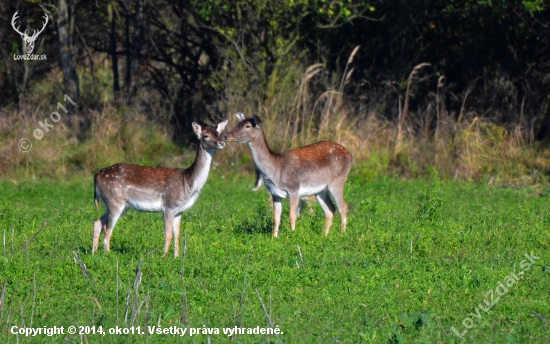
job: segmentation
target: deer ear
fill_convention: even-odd
[[[201,139],[202,135],[202,130],[200,125],[194,122],[193,121],[192,125],[194,133],[196,134],[199,139]]]
[[[228,120],[226,120],[222,122],[217,125],[216,132],[217,130],[218,134],[221,134],[224,130],[225,129],[227,122],[228,124]]]
[[[252,119],[253,121],[254,126],[257,127],[261,127],[262,122],[260,118],[256,115],[254,115]]]
[[[242,113],[235,113],[234,115],[236,116],[239,121],[243,121],[245,119],[245,115]]]

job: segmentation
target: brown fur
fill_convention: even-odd
[[[316,143],[296,149],[277,153],[272,152],[267,143],[261,120],[258,116],[246,118],[241,114],[235,114],[240,121],[237,126],[226,135],[226,139],[243,143],[248,143],[251,149],[254,161],[268,191],[272,195],[274,208],[274,219],[273,236],[277,238],[282,207],[281,199],[289,197],[290,201],[290,219],[291,229],[295,230],[295,222],[303,205],[302,196],[315,195],[325,214],[325,235],[329,234],[335,208],[330,198],[331,195],[339,208],[342,222],[341,232],[345,231],[347,208],[343,195],[345,185],[353,159],[352,154],[336,142],[326,141]]]
[[[165,228],[164,233],[165,237],[164,256],[166,256],[173,236],[175,257],[179,255],[179,236],[182,213],[194,204],[208,176],[212,157],[214,151],[223,148],[225,144],[220,135],[228,121],[218,124],[217,129],[209,128],[202,129],[198,124],[193,123],[193,128],[200,141],[194,163],[187,169],[142,166],[121,163],[100,170],[94,177],[94,200],[97,208],[99,199],[103,199],[106,206],[106,213],[94,223],[94,231],[92,253],[97,250],[101,233],[105,234],[104,245],[105,251],[110,251],[110,239],[117,220],[129,209],[134,209],[140,211],[163,212]]]

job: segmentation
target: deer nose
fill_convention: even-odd
[[[222,147],[226,146],[225,145],[225,142],[223,141],[219,141],[219,145]]]

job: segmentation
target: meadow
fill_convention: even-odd
[[[550,340],[550,231],[549,190],[501,188],[448,181],[408,181],[385,177],[369,181],[354,167],[346,187],[346,198],[350,207],[347,232],[340,235],[337,216],[329,237],[322,237],[324,216],[318,204],[312,204],[313,212],[304,211],[293,233],[288,223],[288,200],[284,204],[280,238],[271,239],[272,214],[266,191],[251,192],[252,178],[214,168],[195,206],[182,216],[181,257],[162,259],[163,225],[162,214],[130,211],[117,223],[111,243],[111,252],[91,255],[92,224],[104,211],[93,206],[92,178],[77,177],[61,182],[42,180],[18,182],[1,181],[0,232],[4,239],[0,267],[0,343],[33,342],[112,343],[135,342],[159,343],[182,341],[177,335],[148,333],[148,326],[187,328],[185,342],[288,343],[462,343],[541,343]],[[10,333],[12,327],[65,327],[64,335],[27,337]],[[271,328],[279,328],[280,335],[239,334],[229,337],[222,328]],[[139,326],[145,334],[108,334],[108,328]],[[67,334],[70,326],[90,326],[87,334]],[[103,329],[105,336],[90,333],[92,326]],[[191,328],[200,330],[190,337]]]

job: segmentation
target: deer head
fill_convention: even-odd
[[[34,44],[39,35],[45,28],[48,22],[49,18],[46,13],[44,16],[45,20],[45,21],[41,30],[37,31],[35,29],[31,37],[26,34],[27,30],[24,32],[19,31],[19,27],[20,26],[16,27],[16,22],[18,18],[18,11],[16,11],[12,18],[12,23],[11,21],[12,26],[16,32],[20,34],[22,38],[26,43],[27,45],[26,49],[26,53],[31,54],[34,48]]]

